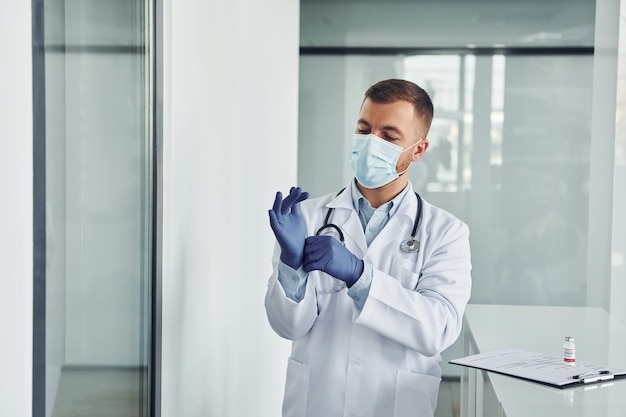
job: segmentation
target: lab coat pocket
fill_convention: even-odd
[[[437,401],[438,391],[441,378],[436,377],[429,375],[412,373],[404,370],[399,370],[397,375],[394,413],[394,417],[418,416],[422,417],[433,416]]]
[[[310,370],[308,366],[297,361],[292,358],[289,358],[287,369],[287,374],[284,399],[283,402],[283,417],[304,417],[306,414],[306,409],[309,386],[309,378]]]

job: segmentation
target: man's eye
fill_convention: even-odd
[[[394,141],[398,140],[398,139],[389,135],[384,135],[384,139],[388,141]]]
[[[358,129],[358,133],[361,134],[369,134],[369,129]]]

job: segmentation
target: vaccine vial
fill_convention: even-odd
[[[573,365],[575,364],[575,344],[574,337],[565,337],[564,348],[564,362],[568,364]]]

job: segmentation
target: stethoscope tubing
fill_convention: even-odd
[[[402,242],[400,246],[404,252],[417,252],[419,249],[419,242],[417,242],[415,238],[422,214],[422,200],[419,194],[415,192],[417,200],[417,209],[412,231],[410,238]],[[323,225],[317,230],[316,235],[317,237],[323,231],[330,228],[334,229],[338,233],[340,242],[345,245],[345,240],[344,235],[340,227],[332,223],[329,223],[331,215],[334,209],[335,208],[330,207],[327,212]],[[344,188],[337,193],[337,197],[346,189]]]
[[[344,235],[341,229],[336,225],[332,223],[326,223],[321,227],[320,227],[316,233],[316,236],[320,235],[321,232],[326,229],[331,228],[335,230],[338,233],[340,242],[345,245],[345,240]],[[329,211],[331,210],[333,209],[329,209]]]

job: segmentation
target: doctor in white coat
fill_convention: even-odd
[[[278,335],[293,341],[283,402],[283,417],[385,417],[432,416],[436,406],[440,377],[440,353],[454,342],[460,334],[463,314],[471,289],[471,266],[468,227],[453,215],[428,203],[413,192],[408,176],[411,163],[418,161],[428,147],[427,135],[433,116],[432,103],[426,92],[411,82],[393,79],[379,82],[368,89],[360,111],[350,160],[355,176],[343,191],[311,200],[299,187],[294,187],[285,199],[279,191],[269,213],[271,226],[277,239],[273,273],[269,280],[265,303],[268,320]],[[409,241],[417,222],[414,245],[400,245]],[[315,235],[324,224],[333,224]]]

